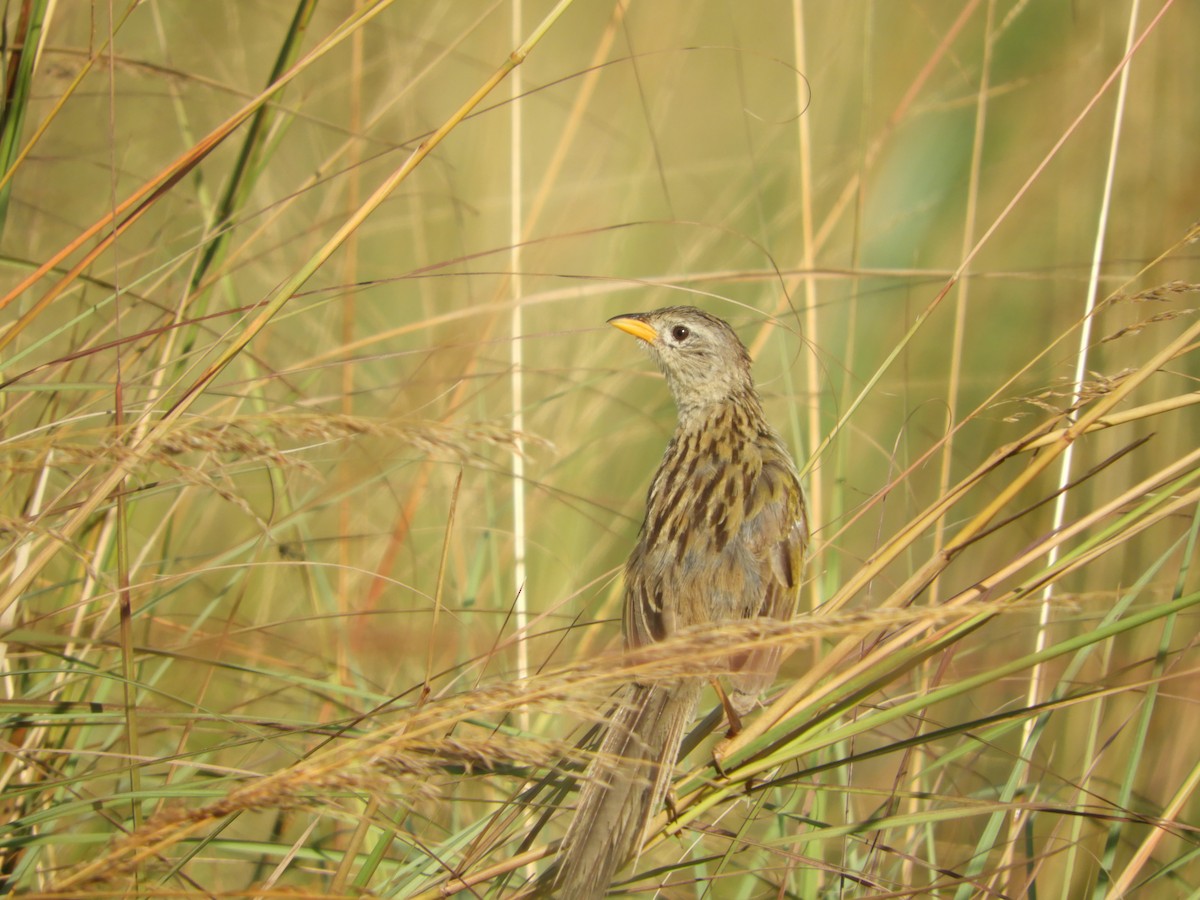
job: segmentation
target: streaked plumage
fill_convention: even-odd
[[[766,421],[752,382],[749,353],[724,321],[689,306],[610,318],[610,323],[642,340],[664,375],[678,407],[678,425],[651,485],[641,534],[627,564],[624,633],[628,650],[677,634],[681,629],[760,616],[789,619],[795,612],[808,533],[803,498],[796,470],[784,443]],[[546,874],[554,893],[567,900],[602,897],[614,874],[639,845],[644,827],[665,796],[683,735],[692,718],[705,678],[701,676],[628,686],[580,793],[577,809],[552,872]],[[766,647],[729,659],[730,701],[739,714],[748,711],[775,676],[780,652]]]

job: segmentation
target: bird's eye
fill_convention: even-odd
[[[687,339],[690,335],[690,331],[686,326],[680,325],[672,327],[671,334],[675,342],[681,342]]]

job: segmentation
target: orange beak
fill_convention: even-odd
[[[657,331],[638,314],[622,314],[609,319],[608,323],[623,331],[648,343],[653,343],[657,336]]]

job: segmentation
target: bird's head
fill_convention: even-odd
[[[681,414],[687,414],[753,392],[750,357],[745,347],[730,326],[720,319],[693,307],[667,307],[650,312],[618,315],[608,320],[610,324],[640,339],[664,375]]]

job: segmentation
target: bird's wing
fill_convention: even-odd
[[[750,564],[757,574],[760,591],[747,592],[738,611],[744,617],[791,618],[795,613],[801,582],[804,557],[808,541],[808,531],[801,488],[794,470],[786,457],[773,459],[768,456],[746,499],[746,517],[740,533]],[[734,655],[729,659],[730,669],[736,673],[730,679],[733,690],[732,701],[739,712],[745,712],[753,706],[758,696],[772,681],[779,666],[781,653],[779,647],[762,647]]]
[[[784,450],[772,446],[750,445],[741,450],[738,458],[715,465],[707,460],[694,471],[689,483],[660,498],[652,497],[646,525],[626,567],[626,605],[624,619],[626,646],[631,649],[659,641],[689,627],[762,616],[787,619],[793,615],[798,594],[807,535],[803,502],[797,476]],[[734,661],[734,669],[762,672],[762,687],[772,679],[779,655],[763,651]]]

